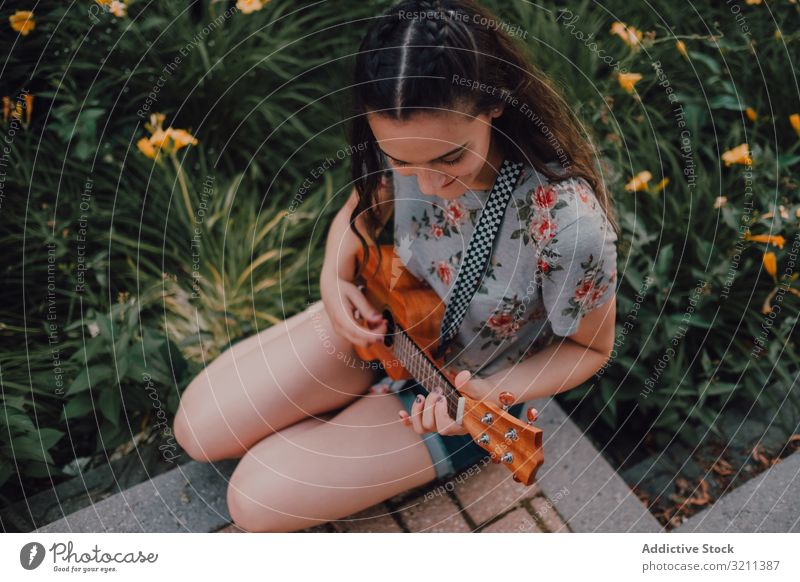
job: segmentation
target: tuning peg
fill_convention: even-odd
[[[509,464],[513,462],[513,455],[511,452],[507,452],[502,455],[501,460],[504,462]]]
[[[488,425],[492,423],[493,421],[493,414],[486,412],[482,418],[481,416],[481,422],[484,424]]]
[[[533,424],[533,422],[535,422],[538,417],[538,410],[534,408],[529,408],[526,413],[528,424]]]
[[[480,444],[484,444],[488,445],[490,441],[490,436],[489,438],[488,434],[485,433],[479,437],[476,441],[476,442]]]
[[[500,393],[498,398],[501,404],[503,410],[507,410],[516,400],[515,396],[511,392],[504,391]]]
[[[514,441],[518,439],[518,436],[516,431],[514,428],[510,428],[504,435],[505,439],[507,440]]]

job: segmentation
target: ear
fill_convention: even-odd
[[[493,107],[489,110],[490,118],[494,119],[499,117],[503,114],[505,107],[505,103],[501,103]]]

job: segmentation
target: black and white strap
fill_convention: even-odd
[[[435,357],[441,358],[450,342],[455,335],[466,313],[468,307],[474,295],[480,287],[493,249],[493,244],[522,168],[522,164],[505,159],[501,167],[486,205],[482,210],[473,234],[470,240],[448,303],[442,320],[439,343]]]

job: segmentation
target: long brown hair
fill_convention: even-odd
[[[358,203],[351,215],[350,226],[361,242],[365,258],[369,252],[368,243],[355,227],[356,216],[363,215],[369,236],[375,241],[382,226],[376,196],[384,170],[379,149],[366,117],[369,110],[401,121],[420,111],[437,112],[465,106],[472,115],[478,115],[501,104],[506,103],[504,113],[493,121],[493,139],[499,139],[505,156],[530,165],[553,182],[579,176],[588,182],[615,231],[619,231],[613,206],[594,163],[594,150],[589,137],[582,134],[580,123],[545,74],[528,59],[523,48],[516,43],[493,14],[471,0],[406,0],[391,7],[375,20],[362,41],[355,62],[352,117],[349,129],[349,139],[352,153],[352,177],[358,196]],[[551,162],[559,162],[561,172],[545,165]]]

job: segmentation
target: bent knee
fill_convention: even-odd
[[[230,451],[225,450],[213,439],[218,438],[218,431],[214,430],[215,415],[201,402],[200,402],[189,393],[191,385],[184,393],[175,416],[173,427],[173,434],[176,441],[189,457],[196,461],[207,462],[221,460],[232,456]],[[196,378],[193,383],[203,381]]]
[[[301,497],[298,493],[297,486],[288,479],[277,476],[273,479],[249,479],[232,477],[227,490],[227,504],[231,519],[237,526],[249,532],[287,533],[302,530],[330,520],[326,518],[309,516],[299,502]],[[271,472],[265,466],[264,472]]]

